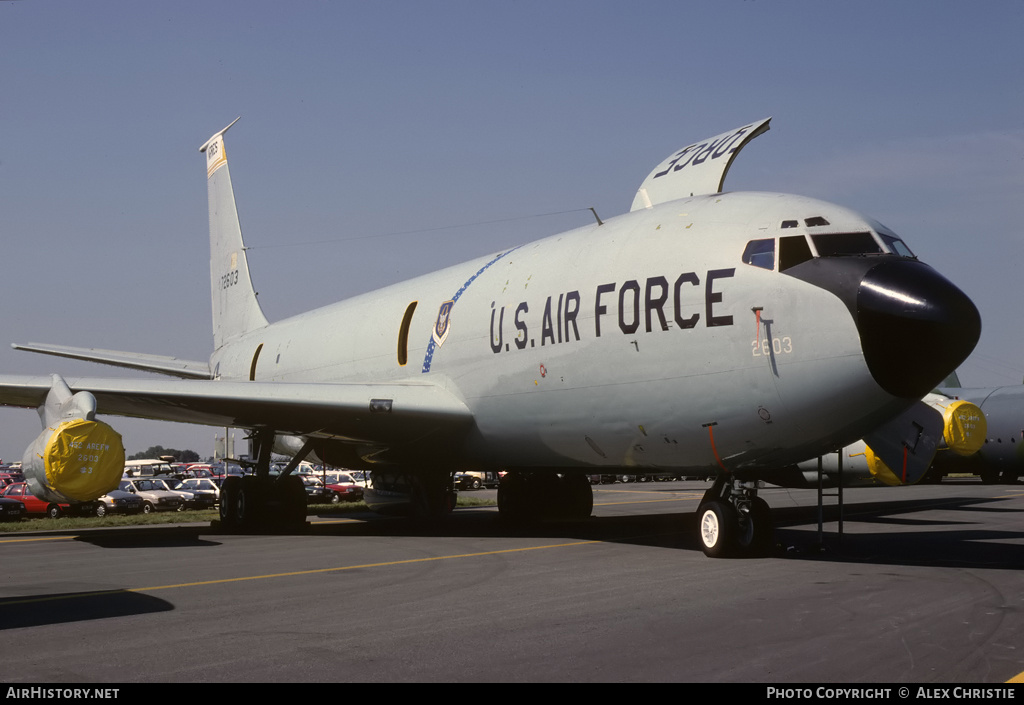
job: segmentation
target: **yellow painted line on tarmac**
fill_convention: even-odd
[[[695,494],[700,495],[704,492],[700,490],[687,490],[671,492],[652,490],[630,490],[608,489],[595,489],[593,493],[610,492],[617,493],[650,494],[657,491],[660,494],[674,494],[691,495]]]
[[[642,500],[631,500],[616,502],[594,502],[594,506],[610,506],[626,504],[654,503],[671,502],[678,502],[699,499],[704,495],[700,493],[690,495],[656,499]]]
[[[358,569],[377,568],[446,560],[479,557],[529,551],[571,547],[602,543],[602,541],[593,540],[576,542],[482,552],[400,560],[394,561],[279,573],[154,586],[46,596],[13,600],[0,600],[0,608],[15,605],[50,602],[77,598],[130,593],[145,593],[163,590],[223,584],[238,582],[318,574]]]
[[[46,541],[67,540],[80,538],[76,535],[72,536],[58,536],[36,537],[31,538],[27,537],[6,539],[0,539],[0,543],[10,543],[29,542]]]

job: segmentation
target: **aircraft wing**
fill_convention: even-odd
[[[356,384],[237,382],[206,380],[140,380],[101,378],[66,379],[70,392],[88,391],[96,398],[96,413],[240,428],[270,427],[281,433],[335,438],[352,442],[403,446],[429,435],[458,431],[472,422],[472,414],[463,402],[439,385],[414,383]],[[54,382],[52,376],[0,375],[0,405],[38,407],[43,404]]]
[[[185,360],[178,357],[129,352],[35,343],[11,344],[13,349],[75,359],[152,372],[190,379],[211,379],[210,369],[207,362]]]

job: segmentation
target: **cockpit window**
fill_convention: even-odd
[[[901,239],[895,236],[880,232],[879,234],[883,241],[891,252],[900,256],[910,258],[917,258]]]
[[[774,270],[775,262],[775,239],[761,239],[748,242],[742,256],[742,261],[753,266],[769,270]]]
[[[832,257],[871,254],[882,254],[883,250],[870,232],[855,232],[853,233],[836,233],[811,235],[811,237],[820,257]]]
[[[794,236],[779,237],[779,271],[781,272],[786,270],[808,260],[812,259],[812,253],[804,235],[796,235]]]

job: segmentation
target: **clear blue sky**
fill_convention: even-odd
[[[965,385],[1018,384],[1024,376],[1024,328],[1019,321],[1024,213],[1024,2],[791,2],[724,0],[709,2],[427,2],[0,1],[0,235],[3,284],[0,370],[7,373],[120,374],[113,369],[11,351],[6,343],[36,341],[207,358],[211,347],[205,166],[197,147],[240,114],[226,141],[253,276],[268,318],[277,319],[443,266],[588,222],[589,214],[525,217],[594,206],[603,217],[627,211],[638,185],[656,163],[688,142],[770,115],[773,130],[751,144],[734,165],[725,188],[798,192],[849,206],[885,223],[903,236],[918,255],[961,286],[981,308],[985,327],[978,350],[960,371]],[[212,452],[210,428],[114,419],[130,454],[154,444]],[[34,412],[0,409],[0,458],[14,461],[40,430]],[[506,223],[393,236],[402,232],[508,218]],[[298,243],[359,237],[317,247]]]

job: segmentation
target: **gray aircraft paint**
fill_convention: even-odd
[[[768,128],[766,119],[679,150],[650,174],[628,214],[465,263],[269,325],[252,290],[220,131],[207,144],[211,224],[211,282],[216,348],[206,368],[212,380],[67,380],[71,389],[90,389],[101,412],[243,427],[265,426],[283,434],[333,439],[349,464],[389,462],[417,466],[532,468],[638,468],[709,471],[766,469],[798,461],[853,441],[915,402],[886,392],[871,378],[852,313],[838,296],[801,279],[741,262],[748,241],[777,237],[786,222],[785,235],[808,233],[807,219],[825,217],[830,232],[875,231],[878,224],[844,208],[809,198],[769,193],[716,193],[739,147]],[[0,377],[0,401],[36,407],[51,385],[48,378]],[[79,357],[172,374],[166,362],[79,353]],[[411,302],[418,302],[408,333],[408,363],[401,365],[396,354],[403,317]],[[185,361],[182,368],[192,374],[203,364]],[[35,346],[34,350],[59,354],[59,346]],[[444,328],[443,344],[435,338],[435,327]]]

